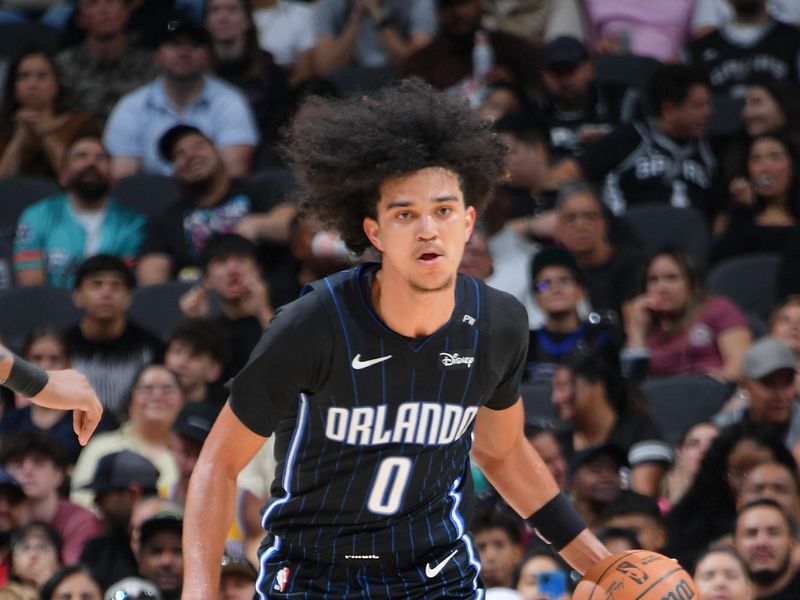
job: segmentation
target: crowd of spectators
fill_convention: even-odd
[[[274,314],[309,282],[378,254],[352,255],[336,233],[302,211],[302,188],[285,165],[281,147],[283,129],[292,119],[315,120],[307,97],[363,94],[410,75],[471,104],[508,147],[506,175],[468,244],[460,271],[514,295],[528,311],[530,333],[523,387],[527,438],[594,532],[614,551],[637,547],[668,553],[693,572],[702,597],[779,600],[800,597],[800,408],[800,162],[800,7],[790,0],[40,0],[0,2],[0,34],[17,30],[20,43],[10,53],[1,43],[0,184],[23,190],[33,181],[55,193],[35,194],[14,210],[0,208],[0,261],[11,273],[8,288],[66,289],[78,316],[72,323],[38,322],[17,352],[46,369],[74,367],[88,376],[106,410],[99,430],[85,449],[74,440],[71,415],[7,394],[0,404],[0,598],[179,598],[183,571],[182,508],[195,461],[226,397],[225,382],[242,367]],[[499,498],[479,470],[473,469],[478,504],[472,532],[489,598],[568,599],[576,576]],[[221,560],[221,600],[252,599],[261,534],[259,510],[269,494],[275,459],[270,441],[240,475],[238,513]],[[139,293],[156,289],[158,320],[137,319],[131,308]],[[737,266],[735,285],[723,290],[714,275]],[[665,401],[649,390],[664,382],[675,390]]]

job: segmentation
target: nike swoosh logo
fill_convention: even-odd
[[[441,561],[434,567],[431,567],[430,563],[426,563],[425,568],[425,573],[428,578],[432,578],[438,575],[442,570],[445,566],[453,557],[459,550],[454,550],[453,552]]]
[[[359,370],[363,369],[390,359],[393,355],[389,355],[373,359],[362,361],[360,358],[360,354],[357,354],[353,359],[351,364],[354,369]]]

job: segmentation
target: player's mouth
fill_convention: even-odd
[[[438,253],[434,252],[424,252],[418,256],[417,260],[427,265],[431,265],[435,264],[441,260],[442,255]]]

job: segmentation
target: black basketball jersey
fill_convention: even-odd
[[[421,562],[434,548],[451,545],[466,534],[473,496],[468,456],[474,420],[480,406],[503,410],[516,402],[526,353],[528,316],[516,300],[469,277],[458,276],[455,287],[456,304],[452,317],[440,330],[422,339],[408,339],[385,327],[371,306],[371,284],[378,265],[364,265],[312,284],[310,292],[280,310],[257,346],[249,364],[231,383],[231,406],[236,415],[256,433],[276,436],[277,471],[263,515],[264,529],[296,554],[318,561],[345,564],[369,561],[404,568]]]
[[[771,78],[777,80],[786,80],[797,84],[800,78],[798,63],[800,59],[800,29],[780,22],[773,22],[753,44],[743,45],[726,34],[726,28],[722,27],[690,43],[687,48],[685,55],[687,61],[704,67],[708,72],[712,90],[717,94],[725,94],[735,97],[743,97],[747,83],[755,76]]]
[[[592,181],[604,181],[603,199],[614,214],[623,214],[628,206],[652,203],[662,203],[681,208],[693,207],[703,212],[709,212],[713,203],[712,190],[716,182],[716,161],[705,139],[690,140],[680,143],[666,136],[650,122],[635,122],[609,134],[588,148],[586,152],[577,159],[586,178]]]

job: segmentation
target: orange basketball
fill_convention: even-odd
[[[698,593],[693,581],[687,572],[674,560],[660,554],[643,550],[631,550],[615,554],[598,562],[586,573],[573,596],[573,600],[685,600],[698,599]]]

